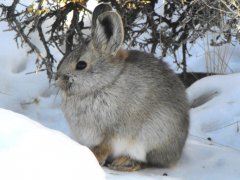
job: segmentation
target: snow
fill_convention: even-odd
[[[240,90],[240,87],[237,82],[240,82],[240,75],[238,72],[237,74],[223,75],[209,77],[204,79],[200,80],[187,89],[188,94],[190,102],[193,104],[200,101],[199,99],[205,99],[201,104],[191,110],[191,124],[190,133],[191,133],[200,137],[211,137],[213,141],[226,146],[234,148],[240,150],[240,133],[239,129],[240,123],[240,98],[239,94]],[[203,98],[205,96],[208,98]]]
[[[61,180],[70,179],[74,180],[81,179],[105,179],[105,175],[94,156],[89,149],[78,144],[62,133],[46,128],[26,117],[8,110],[0,109],[0,168],[1,170],[0,179],[9,180],[19,179],[30,180],[34,179],[38,180],[47,179],[56,179]]]
[[[136,172],[129,173],[113,171],[105,167],[102,169],[93,155],[89,150],[72,140],[72,136],[66,121],[60,108],[61,97],[58,94],[58,90],[48,84],[48,80],[45,74],[40,72],[36,74],[25,74],[35,70],[35,58],[33,55],[27,56],[26,52],[27,48],[17,49],[15,42],[13,41],[14,35],[12,32],[3,32],[7,27],[5,23],[0,23],[0,65],[2,68],[0,72],[0,170],[0,179],[8,180],[17,179],[23,180],[38,179],[102,179],[117,180],[126,179],[130,180],[175,179],[240,179],[240,173],[239,169],[240,159],[240,87],[238,82],[240,81],[240,73],[208,77],[200,80],[187,89],[187,93],[192,107],[190,111],[190,132],[181,159],[175,166],[168,168],[149,168]],[[189,63],[190,69],[195,71],[206,70],[204,62],[205,55],[201,54],[200,48],[192,48],[193,55]],[[239,46],[235,46],[234,50],[230,51],[229,63],[234,72],[239,72],[240,68],[239,55]],[[166,172],[167,176],[163,176]]]

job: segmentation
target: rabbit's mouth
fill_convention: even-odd
[[[68,93],[70,90],[72,85],[72,81],[71,83],[69,76],[65,75],[61,75],[63,76],[58,76],[56,79],[56,85],[63,91]]]

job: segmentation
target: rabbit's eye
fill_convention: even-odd
[[[87,63],[84,61],[79,61],[76,65],[76,70],[82,70],[86,68],[87,67]]]

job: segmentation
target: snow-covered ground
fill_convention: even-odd
[[[24,116],[8,110],[0,109],[0,168],[1,172],[0,179],[5,180],[13,179],[30,180],[38,180],[49,179],[65,180],[69,179],[73,180],[82,179],[99,179],[101,180],[106,179],[104,173],[98,164],[96,159],[89,149],[73,141],[68,137],[57,131],[46,128],[30,119]]]
[[[13,33],[9,32],[1,32],[6,28],[6,24],[0,23],[0,98],[0,179],[9,180],[17,179],[22,180],[29,179],[105,179],[115,180],[128,179],[134,180],[149,179],[240,179],[240,172],[239,168],[240,160],[240,73],[210,77],[200,80],[187,89],[189,99],[193,106],[190,112],[191,120],[191,124],[189,136],[181,159],[176,166],[167,169],[151,168],[131,173],[118,172],[99,167],[96,160],[91,152],[86,148],[78,144],[69,138],[71,134],[63,114],[60,109],[60,98],[57,94],[57,89],[49,85],[45,73],[32,74],[26,75],[26,73],[34,71],[35,65],[35,59],[33,55],[27,56],[26,49],[17,49],[15,42],[13,40]],[[207,56],[199,55],[198,49],[193,49],[193,53],[190,62],[189,67],[194,71],[205,70],[205,65],[203,59]],[[231,57],[229,57],[231,68],[236,72],[240,70],[240,48],[235,46],[234,50],[230,50]]]

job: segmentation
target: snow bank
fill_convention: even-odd
[[[1,109],[0,110],[0,179],[5,180],[13,180],[17,179],[22,180],[51,180],[55,179],[60,180],[100,179],[98,180],[105,179],[105,175],[94,156],[89,149],[80,145],[61,133],[53,130],[48,129],[22,115],[7,110]]]
[[[193,107],[190,112],[191,118],[191,124],[190,133],[196,136],[206,138],[210,137],[212,141],[219,143],[219,144],[235,148],[240,150],[240,93],[239,95],[240,89],[239,83],[240,81],[240,73],[235,74],[214,76],[213,76],[202,79],[193,84],[192,86],[187,89],[189,100]]]

